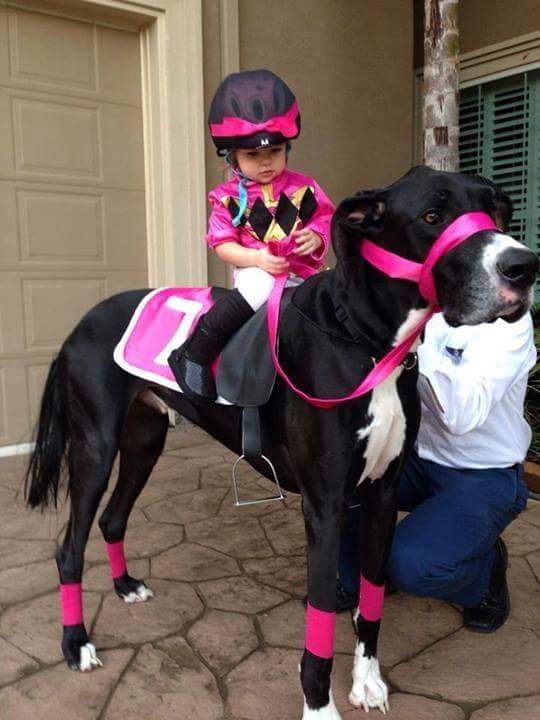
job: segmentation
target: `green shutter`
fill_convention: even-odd
[[[482,86],[478,86],[462,93],[460,101],[460,115],[459,119],[460,125],[459,151],[460,159],[460,172],[475,174],[482,174],[483,152],[483,121]]]
[[[475,86],[462,91],[460,102],[460,172],[481,174],[499,184],[511,197],[514,207],[513,219],[510,228],[511,234],[539,253],[540,246],[540,71],[533,71]],[[540,299],[540,285],[537,284],[537,299]]]

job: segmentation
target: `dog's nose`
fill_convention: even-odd
[[[504,279],[514,287],[523,289],[533,284],[538,270],[539,261],[537,255],[527,248],[508,248],[501,253],[496,266],[499,273]]]

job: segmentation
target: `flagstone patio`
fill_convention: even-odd
[[[303,642],[303,611],[300,601],[305,585],[304,533],[298,498],[290,495],[284,504],[273,503],[238,509],[233,506],[230,475],[232,455],[196,428],[184,425],[169,434],[167,447],[131,517],[126,544],[130,574],[145,579],[155,593],[153,601],[127,606],[113,594],[100,532],[95,526],[87,549],[84,582],[85,619],[105,668],[85,674],[68,671],[61,658],[55,543],[62,534],[68,511],[42,514],[24,509],[21,484],[25,458],[0,459],[0,716],[1,720],[57,720],[73,716],[81,720],[125,720],[133,716],[158,720],[296,720],[302,715],[298,668]],[[511,618],[499,632],[485,637],[463,630],[460,612],[444,603],[397,594],[387,599],[380,648],[382,667],[392,690],[390,720],[540,720],[540,502],[530,501],[528,509],[505,533],[510,553]],[[347,720],[364,716],[347,705],[354,640],[348,616],[338,616],[333,688],[338,706]],[[244,495],[267,494],[269,485],[249,471],[243,473]]]

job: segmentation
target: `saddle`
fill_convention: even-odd
[[[242,454],[236,461],[233,467],[233,486],[236,506],[285,499],[275,469],[269,457],[263,455],[259,407],[267,403],[273,390],[276,377],[276,371],[271,355],[267,324],[267,309],[265,303],[231,338],[221,354],[216,376],[217,395],[231,404],[242,408]],[[250,461],[259,457],[270,467],[277,490],[277,495],[252,501],[244,501],[239,498],[236,470],[242,460]],[[282,296],[281,313],[290,304],[294,288],[287,288]]]
[[[268,402],[275,382],[276,374],[269,343],[265,304],[240,329],[229,341],[213,366],[219,403],[242,407],[242,454],[233,467],[233,479],[236,505],[240,505],[272,499],[284,499],[272,461],[262,454],[261,429],[258,408]],[[208,311],[223,290],[215,288],[160,288],[147,294],[138,305],[123,336],[114,351],[114,361],[129,373],[177,391],[181,392],[166,360],[172,349],[182,344],[192,331],[201,316]],[[239,462],[261,458],[270,468],[279,493],[275,497],[254,501],[241,501],[238,496],[235,470]],[[287,288],[284,293],[281,304],[281,313],[290,304],[294,288]]]

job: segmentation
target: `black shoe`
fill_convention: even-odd
[[[475,608],[465,608],[463,614],[464,626],[469,630],[482,633],[492,633],[502,626],[509,616],[510,604],[506,575],[508,560],[507,548],[500,537],[494,545],[495,555],[489,586],[480,603]]]
[[[358,592],[350,592],[344,587],[339,579],[336,579],[336,613],[341,613],[355,609],[358,605]],[[302,603],[306,609],[308,600],[307,595],[302,598]]]
[[[171,353],[168,359],[169,365],[182,391],[193,400],[215,401],[217,397],[215,383],[210,366],[235,332],[254,314],[253,310],[236,288],[219,300],[199,321],[192,335],[182,346]]]
[[[205,364],[197,362],[189,357],[190,339],[179,348],[173,351],[168,358],[168,363],[181,389],[190,399],[198,401],[203,400],[210,402],[214,402],[217,397],[215,382],[211,370],[211,364]],[[205,331],[204,327],[198,326],[193,334],[202,335]]]

